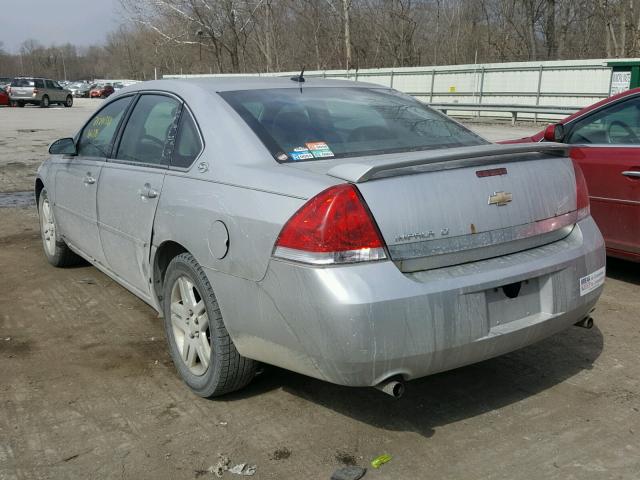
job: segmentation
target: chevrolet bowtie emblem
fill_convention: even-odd
[[[503,206],[512,201],[512,193],[506,192],[500,191],[502,192],[494,192],[492,196],[491,194],[488,199],[488,204],[490,205]]]

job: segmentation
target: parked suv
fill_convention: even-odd
[[[27,77],[19,77],[12,80],[9,92],[10,101],[12,106],[24,107],[27,104],[34,104],[47,109],[51,103],[58,103],[70,108],[73,104],[73,97],[71,91],[62,87],[57,82],[50,79]]]

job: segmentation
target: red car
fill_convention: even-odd
[[[4,105],[8,106],[9,104],[9,96],[6,90],[0,86],[0,105]]]
[[[604,237],[609,256],[640,262],[640,87],[611,97],[583,109],[533,136],[499,143],[513,143],[554,141],[577,145],[570,150],[570,156],[579,163],[586,179],[591,203],[591,212]]]
[[[105,85],[98,85],[91,89],[89,95],[90,98],[106,98],[114,93],[114,89],[112,85],[107,84]]]

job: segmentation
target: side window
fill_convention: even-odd
[[[640,144],[640,96],[633,99],[613,105],[576,122],[570,133],[567,143],[606,144]]]
[[[35,88],[44,88],[44,81],[41,79],[35,79],[34,82]]]
[[[54,83],[50,80],[45,80],[45,84],[47,89],[55,89],[55,87]]]
[[[172,159],[171,165],[177,167],[186,168],[191,165],[202,149],[202,143],[195,122],[187,109],[184,108],[180,121]]]
[[[179,102],[171,97],[160,95],[147,94],[140,97],[124,129],[116,157],[117,159],[156,165],[168,165],[169,157],[174,141],[176,116],[180,106]]]
[[[93,117],[83,130],[78,143],[78,156],[103,157],[108,156],[112,146],[117,127],[127,107],[131,101],[132,97],[123,97],[108,104]]]

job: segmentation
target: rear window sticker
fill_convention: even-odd
[[[315,158],[320,158],[333,157],[334,154],[329,147],[325,142],[307,142],[306,145],[311,153]]]
[[[289,156],[294,160],[304,160],[313,159],[314,157],[311,152],[307,149],[306,148],[296,147],[293,152],[289,152]]]

